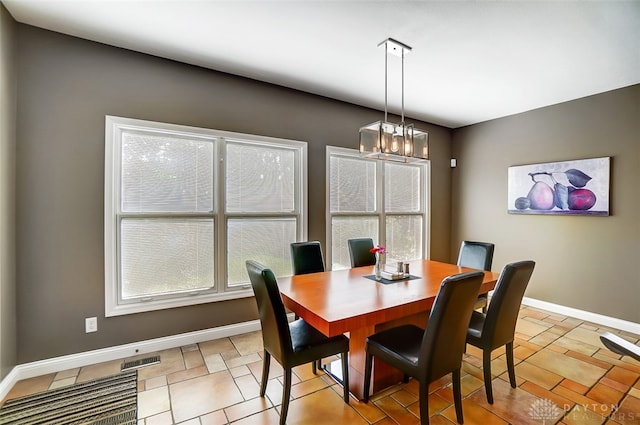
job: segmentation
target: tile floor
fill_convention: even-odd
[[[495,404],[487,404],[483,388],[480,351],[470,346],[464,358],[462,385],[465,424],[567,424],[640,424],[640,363],[626,357],[622,358],[602,347],[598,335],[609,330],[637,344],[640,336],[604,328],[598,325],[532,308],[522,307],[518,321],[515,348],[517,389],[509,387],[503,350],[495,350],[492,363]],[[281,399],[281,369],[273,361],[266,397],[260,398],[258,394],[262,363],[262,343],[260,331],[159,352],[161,363],[139,369],[139,425],[183,424],[187,425],[254,424],[278,424]],[[309,364],[295,370],[287,424],[370,424],[383,425],[420,423],[416,383],[399,384],[375,395],[367,405],[352,399],[349,406],[341,400],[341,388],[324,374],[313,375]],[[6,398],[11,398],[119,372],[122,361],[112,361],[17,382]],[[444,377],[431,385],[430,414],[432,424],[456,424],[450,380]]]

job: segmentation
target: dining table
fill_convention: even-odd
[[[284,304],[291,311],[328,337],[347,334],[350,340],[349,363],[349,387],[352,394],[359,399],[363,398],[366,338],[374,333],[403,324],[413,324],[426,329],[430,311],[443,280],[448,276],[477,270],[448,263],[430,260],[409,261],[409,274],[406,278],[395,280],[376,280],[373,274],[373,266],[367,266],[305,274],[278,278],[278,284]],[[372,394],[401,381],[404,376],[401,372],[375,358],[371,386]],[[484,278],[478,295],[489,292],[495,287],[499,274],[484,270]]]

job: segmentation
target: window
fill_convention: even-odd
[[[327,245],[330,246],[330,256],[333,270],[349,268],[350,263],[347,240],[353,238],[370,237],[377,243],[385,246],[388,252],[387,262],[427,258],[428,237],[428,194],[429,162],[405,163],[373,160],[362,158],[357,150],[332,147],[327,147],[328,184]]]
[[[306,238],[306,143],[109,116],[106,120],[105,195],[105,263],[106,315],[111,316],[207,302],[253,295],[245,268],[245,261],[250,258],[262,262],[278,276],[291,274],[289,243]]]

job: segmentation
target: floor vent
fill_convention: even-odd
[[[125,361],[122,366],[121,370],[124,371],[151,365],[156,364],[160,362],[160,356],[154,356],[146,358],[130,361]]]

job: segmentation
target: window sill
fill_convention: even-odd
[[[119,305],[105,305],[105,317],[111,317],[160,310],[171,308],[181,307],[208,303],[225,301],[250,297],[254,296],[252,289],[241,289],[243,290],[232,291],[221,293],[183,296],[179,298],[150,300],[148,301],[131,303]]]

